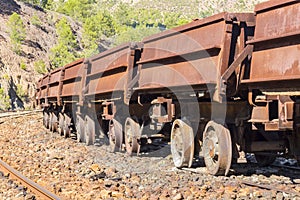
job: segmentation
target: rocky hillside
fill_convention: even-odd
[[[8,109],[27,108],[31,106],[34,95],[35,85],[36,81],[42,76],[40,70],[45,71],[50,68],[49,55],[50,49],[56,44],[57,40],[55,25],[56,21],[62,16],[58,14],[48,11],[48,12],[38,7],[25,3],[12,0],[0,0],[0,83],[0,110]],[[17,13],[22,19],[25,29],[25,39],[21,42],[20,51],[18,52],[14,51],[14,48],[11,37],[10,27],[8,26],[9,18],[13,13]],[[72,21],[71,24],[75,33],[80,31],[81,27],[76,23]]]

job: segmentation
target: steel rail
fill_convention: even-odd
[[[33,110],[29,111],[24,111],[10,112],[6,112],[0,113],[0,118],[10,117],[19,116],[28,115],[38,113],[43,111],[41,110]]]
[[[257,183],[252,182],[250,181],[242,180],[238,180],[238,183],[241,184],[247,185],[250,186],[259,188],[264,189],[276,191],[294,195],[300,197],[300,193],[292,190],[290,189],[284,189],[276,187],[272,185],[268,185]]]
[[[19,182],[33,193],[39,197],[43,199],[58,200],[61,198],[59,197],[47,190],[42,187],[36,183],[26,177],[16,170],[11,167],[6,163],[0,159],[0,171],[4,172],[5,173],[9,173],[10,180],[11,179],[13,179]]]

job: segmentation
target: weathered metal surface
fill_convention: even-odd
[[[217,123],[213,121],[209,121],[206,126],[203,135],[203,155],[206,167],[209,173],[213,175],[224,175],[226,176],[229,171],[231,165],[232,153],[232,142],[231,138],[230,131],[222,125]]]
[[[179,168],[186,167],[191,167],[192,165],[194,154],[194,135],[192,127],[183,121],[179,119],[176,119],[173,124],[171,132],[171,150],[173,161],[175,166]]]
[[[52,98],[52,102],[53,100],[54,102],[56,97],[56,101],[60,106],[61,104],[61,98],[66,97],[78,96],[81,90],[80,86],[81,76],[83,72],[83,63],[84,59],[79,59],[63,67],[57,69],[53,71],[47,75],[42,78],[38,86],[38,96],[37,94],[38,99]]]
[[[149,37],[143,40],[144,45],[141,60],[139,63],[141,67],[139,82],[139,89],[171,87],[186,85],[204,85],[212,83],[216,84],[221,74],[223,74],[228,67],[231,61],[230,59],[240,50],[236,48],[237,41],[241,42],[240,33],[241,26],[237,25],[241,22],[254,22],[254,18],[253,14],[240,14],[220,13],[220,14],[192,22],[188,24]]]
[[[122,72],[118,72],[114,74],[108,76],[96,77],[91,77],[88,84],[88,91],[87,95],[92,95],[104,93],[120,91],[124,90],[124,86],[125,76],[126,74],[123,67],[123,69]]]
[[[65,72],[64,73],[63,81],[66,81],[71,79],[75,79],[81,76],[82,72],[82,66],[84,59],[80,59],[78,60],[73,62],[65,66],[64,69]]]
[[[86,91],[85,95],[89,96],[90,95],[94,95],[114,92],[119,91],[124,91],[125,86],[127,79],[128,70],[134,67],[128,65],[134,65],[134,62],[131,60],[135,58],[131,56],[131,44],[125,44],[125,45],[118,47],[112,49],[99,54],[89,59],[88,67],[86,77]]]
[[[57,69],[54,71],[50,73],[50,77],[49,84],[51,84],[56,83],[60,81],[60,77],[61,69],[60,67],[59,69]]]
[[[127,118],[125,122],[124,129],[125,143],[127,155],[131,155],[136,153],[139,154],[140,150],[140,145],[138,140],[140,139],[141,135],[141,130],[139,124],[132,119],[131,118]]]
[[[46,86],[48,84],[48,80],[49,74],[48,74],[42,78],[42,81],[41,86]]]
[[[258,141],[252,142],[250,146],[247,148],[250,148],[246,150],[249,152],[255,152],[272,151],[284,151],[286,148],[286,141],[282,140],[278,140],[274,141]]]
[[[61,79],[62,87],[60,93],[61,98],[77,96],[79,96],[81,92],[81,82],[82,76],[85,71],[84,64],[83,66],[84,59],[80,59],[78,60],[73,62],[69,64],[64,67],[63,72]]]
[[[249,79],[242,81],[245,83],[250,83],[258,85],[260,88],[264,88],[267,90],[274,89],[282,92],[283,88],[287,90],[296,86],[292,83],[299,82],[300,78],[300,2],[295,0],[273,0],[275,1],[270,1],[257,5],[255,9],[256,15],[256,24],[254,40],[249,43],[254,45],[254,51],[252,56],[252,60]],[[288,85],[283,81],[291,81]]]
[[[152,113],[150,116],[151,119],[155,119],[156,120],[160,123],[172,122],[173,119],[175,115],[175,106],[176,105],[172,104],[172,99],[167,99],[163,97],[158,97],[158,98],[152,101],[151,104],[153,104],[152,109]],[[162,105],[165,104],[166,106],[166,113],[163,113],[162,110]]]
[[[49,90],[47,96],[48,97],[57,97],[57,96],[59,92],[59,87],[58,83],[50,85],[49,86]]]

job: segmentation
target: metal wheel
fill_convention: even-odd
[[[125,141],[126,151],[128,155],[133,155],[131,154],[136,153],[138,154],[140,150],[140,145],[138,141],[138,140],[140,136],[140,128],[139,124],[132,119],[128,117],[126,120],[124,129],[125,137]]]
[[[265,155],[257,153],[255,154],[255,158],[257,162],[257,164],[261,167],[263,167],[271,165],[276,159],[276,156],[272,155]]]
[[[44,125],[48,130],[49,126],[49,113],[45,112],[44,111],[43,118],[43,123]]]
[[[109,140],[110,151],[113,152],[117,152],[122,150],[123,134],[122,124],[116,120],[115,119],[111,119],[109,123],[109,130],[108,134]]]
[[[203,154],[206,167],[209,173],[213,175],[224,175],[226,176],[229,171],[230,165],[231,165],[232,153],[232,149],[230,132],[228,129],[221,125],[213,121],[209,121],[205,128],[203,135]]]
[[[63,132],[63,136],[66,138],[70,137],[71,129],[70,130],[71,123],[71,119],[68,115],[64,114],[64,125]]]
[[[49,129],[51,132],[53,131],[52,120],[53,115],[51,111],[49,114],[49,123],[48,121],[49,125],[48,123]]]
[[[64,119],[65,121],[64,116],[62,113],[59,113],[58,122],[58,133],[61,135],[65,134],[64,133]]]
[[[91,117],[87,115],[85,118],[85,141],[86,145],[93,145],[95,142],[96,129],[95,126],[96,121]]]
[[[187,167],[191,167],[194,155],[194,136],[192,128],[188,124],[183,121],[179,119],[178,119],[173,122],[173,124],[171,132],[171,151],[174,164],[177,168]]]
[[[81,116],[77,115],[76,124],[76,130],[77,142],[85,142],[85,122],[83,118]]]
[[[58,130],[58,119],[57,115],[53,112],[51,114],[51,129],[53,132],[57,132]]]

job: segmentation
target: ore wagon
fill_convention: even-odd
[[[266,2],[256,5],[255,9],[256,19],[256,26],[253,40],[249,41],[248,45],[254,48],[251,65],[245,72],[242,82],[249,90],[249,102],[253,108],[250,119],[252,136],[245,141],[246,151],[251,152],[255,151],[257,162],[270,163],[275,159],[277,152],[286,153],[299,159],[300,153],[299,111],[300,79],[300,2],[295,0],[275,0]]]
[[[80,59],[65,66],[52,71],[38,81],[39,86],[37,92],[37,104],[43,107],[44,125],[48,128],[53,131],[57,131],[66,137],[70,135],[72,129],[75,130],[74,123],[75,122],[72,116],[72,111],[76,104],[79,100],[81,77],[82,72],[83,68],[83,63],[84,59]]]
[[[117,47],[96,55],[85,60],[85,69],[81,83],[83,92],[79,104],[76,118],[78,119],[76,124],[77,130],[77,139],[84,142],[88,145],[95,144],[96,139],[103,138],[105,139],[108,133],[112,151],[120,150],[122,148],[123,138],[123,133],[122,126],[128,112],[128,107],[130,96],[130,92],[128,89],[128,84],[136,70],[136,60],[138,60],[140,56],[140,48],[139,44],[132,44],[128,43]]]
[[[254,15],[242,13],[221,13],[204,19],[196,20],[190,23],[146,38],[142,41],[143,45],[141,59],[137,62],[138,68],[136,77],[137,85],[133,89],[130,112],[131,118],[127,119],[124,127],[126,150],[130,153],[139,151],[140,145],[158,136],[169,137],[171,141],[171,150],[175,167],[190,167],[195,157],[199,156],[201,147],[207,168],[211,174],[227,174],[231,163],[232,151],[231,135],[228,128],[233,127],[239,121],[247,117],[249,113],[247,99],[237,98],[239,94],[239,76],[241,67],[250,64],[247,55],[251,54],[251,49],[246,48],[246,41],[253,37],[254,25]]]

